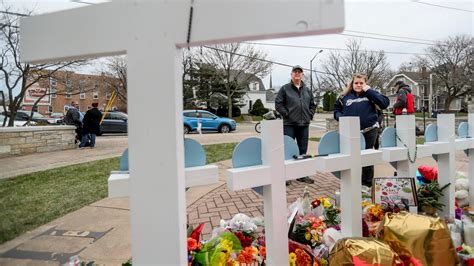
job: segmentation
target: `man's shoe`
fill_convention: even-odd
[[[307,176],[306,177],[298,178],[297,181],[307,183],[309,184],[313,184],[314,182],[315,181]]]

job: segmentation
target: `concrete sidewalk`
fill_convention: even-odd
[[[0,265],[60,265],[68,261],[70,257],[77,255],[84,261],[93,261],[98,264],[113,265],[120,265],[131,258],[130,208],[128,198],[120,198],[110,199],[106,198],[75,211],[1,245],[0,246]],[[216,164],[219,168],[220,181],[210,186],[192,188],[186,191],[188,224],[195,226],[204,222],[203,239],[209,239],[213,227],[218,226],[221,219],[229,219],[237,213],[244,213],[252,217],[263,215],[263,202],[260,196],[250,189],[234,192],[227,190],[226,181],[226,170],[232,163],[228,160]],[[316,183],[311,185],[294,181],[287,189],[287,201],[289,205],[302,195],[304,189],[307,185],[311,197],[332,196],[339,187],[339,180],[329,173],[317,173],[312,177]],[[375,176],[392,176],[393,168],[386,163],[375,166]],[[456,155],[456,169],[462,171],[467,171],[467,157],[459,151]],[[419,160],[418,164],[436,165],[433,159],[428,158]],[[317,142],[310,142],[310,152],[315,155],[317,148]],[[90,158],[95,156],[96,150],[80,150],[90,155],[85,157]],[[126,142],[115,148],[118,156],[126,146]],[[57,155],[48,153],[44,158],[50,158]],[[111,141],[108,146],[115,146],[115,142]],[[100,148],[102,144],[105,150],[105,143],[99,143]],[[96,156],[102,156],[99,151]]]

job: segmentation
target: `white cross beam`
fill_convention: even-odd
[[[202,186],[213,184],[218,182],[219,178],[218,167],[215,165],[207,165],[203,166],[185,168],[185,188],[193,187]],[[126,197],[130,196],[130,171],[112,171],[110,176],[108,179],[108,198],[122,197]],[[159,178],[158,170],[155,174]]]
[[[137,0],[133,1],[117,1],[21,19],[21,50],[23,61],[33,63],[95,57],[127,53],[128,73],[129,149],[130,153],[131,197],[132,255],[134,264],[183,265],[187,264],[186,247],[186,216],[184,186],[182,91],[180,48],[196,45],[332,33],[341,32],[344,26],[343,0],[290,2],[263,0],[259,1],[231,0],[225,1],[203,0],[194,1],[194,7],[191,40],[187,43],[190,8],[190,0],[160,1]],[[154,174],[158,168],[161,177],[157,179]],[[160,118],[159,123],[149,123],[156,120],[157,113]]]
[[[296,161],[292,160],[284,161],[284,148],[283,125],[281,120],[277,120],[269,121],[267,120],[262,122],[262,130],[261,134],[262,144],[262,165],[238,168],[228,169],[228,188],[233,191],[263,186],[264,213],[265,221],[265,233],[267,256],[267,265],[284,265],[288,264],[288,234],[287,211],[286,190],[285,181],[295,179],[304,176],[313,175],[316,171],[316,162],[317,158]]]
[[[433,154],[438,155],[438,181],[441,187],[451,182],[451,185],[444,191],[443,196],[440,200],[445,206],[439,217],[454,217],[455,213],[454,180],[455,174],[455,119],[454,114],[439,114],[437,117],[437,131],[438,141],[432,142],[426,142],[425,144],[433,146]]]
[[[469,169],[468,167],[469,191],[469,200],[470,206],[474,206],[474,114],[470,113],[468,116],[468,138],[459,138],[455,140],[456,150],[468,150],[468,161]]]
[[[321,157],[318,162],[317,171],[330,172],[341,171],[341,232],[345,237],[349,237],[353,236],[358,237],[362,237],[362,217],[361,204],[362,200],[361,193],[361,167],[374,165],[382,162],[382,152],[372,149],[360,150],[360,125],[358,117],[341,117],[339,123],[340,147],[340,154],[333,154],[326,157]]]
[[[390,147],[380,148],[379,150],[383,152],[383,160],[386,162],[397,162],[397,175],[401,177],[416,177],[416,167],[415,162],[410,162],[410,159],[415,160],[416,158],[431,157],[434,148],[430,145],[416,145],[416,132],[415,115],[400,115],[396,117],[396,133],[403,142],[403,143],[396,139],[397,147]],[[409,148],[406,148],[403,144],[404,143]]]

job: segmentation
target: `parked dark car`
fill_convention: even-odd
[[[127,133],[128,131],[128,116],[126,113],[113,111],[115,112],[108,112],[105,117],[101,125],[101,133],[100,135],[104,133]]]
[[[55,124],[55,122],[47,117],[37,112],[33,112],[33,115],[31,121],[33,121],[40,124]],[[30,111],[18,110],[17,112],[14,120],[19,121],[28,121],[30,115]],[[5,115],[5,112],[2,112],[2,115]]]

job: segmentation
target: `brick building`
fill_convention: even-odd
[[[116,110],[126,112],[127,108],[126,101],[122,100],[126,94],[121,84],[119,79],[101,75],[80,74],[68,71],[58,71],[50,79],[42,79],[37,83],[32,86],[25,92],[25,96],[23,100],[22,109],[30,111],[35,103],[42,95],[43,97],[37,105],[36,111],[44,115],[48,115],[52,113],[65,113],[65,106],[69,106],[72,101],[77,101],[81,112],[87,111],[93,102],[99,102],[99,109],[104,110],[111,97],[113,91],[116,90],[120,92],[112,105],[111,110]]]

